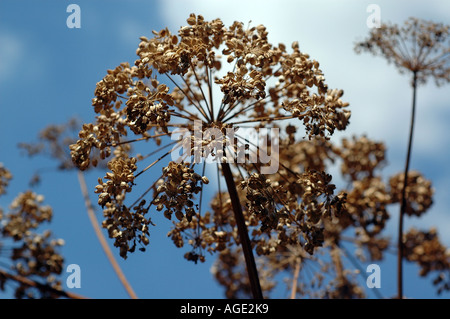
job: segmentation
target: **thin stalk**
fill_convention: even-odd
[[[207,116],[202,107],[193,102],[190,97],[168,74],[165,74],[169,79],[183,94],[189,101],[203,116],[207,121],[209,120]],[[181,77],[182,79],[193,96],[195,99],[195,96],[193,92],[191,91],[190,86],[189,87],[183,77]]]
[[[203,189],[204,183],[203,184],[202,182],[201,187],[199,202],[198,218],[200,222],[201,216],[202,208],[203,193]],[[201,232],[200,227],[200,223],[199,221],[197,224],[197,233],[199,237]],[[203,164],[202,175],[203,176],[205,176],[206,160],[205,160]]]
[[[167,152],[156,160],[149,165],[141,171],[135,175],[135,179],[136,178],[143,173],[159,162],[161,160],[168,155],[173,151],[175,150],[173,149],[171,149],[171,150]]]
[[[211,79],[212,75],[211,72],[211,68],[209,68],[207,64],[205,64],[206,70],[205,70],[207,78],[208,87],[209,95],[209,100],[211,111],[211,116],[213,123],[214,121],[214,110],[213,99],[212,84]]]
[[[102,232],[97,219],[94,212],[92,204],[89,197],[85,180],[84,175],[81,171],[78,171],[78,177],[81,190],[85,201],[85,205],[87,210],[90,221],[93,227],[97,237],[103,249],[117,276],[127,292],[132,299],[137,299],[136,294],[127,280],[120,267],[113,255],[109,246]]]
[[[406,196],[407,178],[409,169],[412,146],[415,116],[416,106],[417,73],[417,71],[413,71],[413,83],[412,81],[413,91],[412,108],[408,146],[406,159],[404,173],[404,179],[402,191],[401,203],[399,217],[398,240],[397,268],[397,273],[398,279],[397,283],[398,293],[398,298],[403,300],[403,257],[404,253],[403,234],[403,219],[406,208]]]
[[[299,257],[297,257],[295,261],[294,278],[293,276],[292,287],[291,292],[290,299],[296,299],[297,289],[298,280],[299,276],[301,262],[301,258]]]
[[[194,67],[191,61],[190,64],[190,65],[192,69],[197,82],[197,84],[201,92],[203,98],[206,104],[206,106],[210,114],[210,120],[213,121],[213,115],[212,110],[209,105],[206,97],[202,88],[202,85],[198,77]],[[209,86],[209,83],[208,84]]]
[[[47,291],[56,295],[60,297],[64,297],[72,299],[88,299],[87,297],[73,293],[61,290],[56,289],[52,287],[47,284],[42,284],[25,277],[18,275],[13,275],[1,269],[0,270],[0,278],[2,277],[10,279],[27,286],[36,288],[42,291]]]
[[[252,293],[254,299],[263,299],[263,297],[259,279],[255,261],[252,250],[252,248],[243,214],[242,209],[229,163],[221,163],[223,174],[226,182],[232,205],[238,230],[238,232],[244,255]]]
[[[193,98],[197,101],[199,109],[198,109],[201,114],[203,115],[207,122],[211,122],[211,118],[209,118],[199,100],[196,95],[193,91],[191,87],[183,76],[180,76],[183,82],[187,88],[190,93],[191,93]],[[185,95],[187,98],[186,94]],[[183,92],[184,94],[184,91]]]
[[[295,118],[296,116],[292,115],[287,115],[289,116],[280,116],[268,117],[270,116],[256,118],[245,120],[229,123],[226,124],[233,125],[242,124],[256,122],[269,122],[283,120]],[[300,116],[297,116],[298,119]]]
[[[220,173],[219,164],[217,164],[217,173],[218,189],[219,200],[220,206],[220,210],[222,211],[223,206],[222,195],[221,186],[221,182]]]
[[[154,138],[169,135],[172,133],[161,133],[159,134],[158,134],[150,136],[146,136],[139,138],[138,138],[131,140],[124,141],[116,143],[117,142],[109,143],[108,142],[107,146],[111,146],[115,147],[121,145],[135,142],[140,141],[147,140],[151,138]]]

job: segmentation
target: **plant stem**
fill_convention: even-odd
[[[296,299],[296,295],[297,291],[298,280],[300,269],[301,261],[300,257],[297,257],[295,260],[295,266],[291,292],[290,299]]]
[[[52,287],[47,284],[42,284],[22,276],[18,275],[9,274],[9,273],[1,269],[0,270],[0,278],[2,277],[10,279],[30,287],[33,287],[38,289],[42,291],[47,291],[56,295],[60,297],[64,297],[72,299],[87,299],[87,297],[73,293],[61,290],[56,289]]]
[[[403,234],[403,219],[406,208],[406,194],[407,180],[410,162],[411,153],[413,136],[416,105],[417,74],[417,71],[413,71],[413,83],[412,81],[413,90],[412,109],[410,126],[409,139],[406,159],[404,173],[404,178],[402,192],[401,203],[399,217],[398,242],[397,269],[398,283],[398,299],[403,299],[403,257],[404,253]]]
[[[108,259],[117,275],[117,276],[127,292],[132,299],[137,299],[136,294],[127,280],[120,267],[113,255],[109,246],[102,232],[99,224],[94,212],[92,204],[89,197],[85,180],[84,175],[81,171],[78,171],[78,177],[81,190],[85,201],[85,205],[88,213],[89,218],[98,239]]]
[[[229,163],[221,163],[222,169],[230,197],[233,209],[240,239],[246,263],[246,266],[252,293],[254,299],[263,299],[263,297],[259,279],[255,261],[252,250],[252,248],[244,218],[234,179],[230,167]]]

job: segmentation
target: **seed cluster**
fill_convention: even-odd
[[[354,242],[360,250],[367,249],[370,258],[380,258],[389,243],[381,234],[389,217],[387,206],[399,201],[396,195],[401,180],[392,179],[387,187],[379,173],[385,158],[385,146],[364,136],[343,140],[342,145],[335,145],[330,138],[335,132],[345,130],[350,120],[349,104],[342,100],[343,90],[328,87],[318,61],[301,51],[299,43],[273,45],[269,41],[268,32],[263,25],[245,27],[240,21],[226,27],[219,18],[208,22],[200,15],[191,14],[175,35],[168,28],[153,32],[153,38],[141,37],[136,53],[138,57],[132,66],[124,62],[111,71],[97,84],[92,103],[97,116],[95,122],[83,125],[77,141],[70,146],[72,162],[83,171],[103,158],[107,160],[109,171],[96,188],[105,219],[103,224],[124,258],[139,244],[146,246],[149,242],[150,214],[160,212],[174,224],[168,235],[177,247],[192,246],[184,258],[196,262],[205,260],[205,251],[220,254],[216,277],[227,289],[227,295],[236,296],[249,287],[246,276],[239,274],[237,248],[241,241],[233,211],[234,201],[240,201],[251,244],[268,273],[282,271],[295,271],[303,266],[303,262],[318,264],[317,253],[330,252],[331,261],[318,267],[324,272],[335,269],[338,277],[331,281],[322,297],[361,297],[361,291],[351,276],[343,270],[340,244],[350,228],[354,230]],[[278,157],[272,159],[279,169],[272,174],[262,174],[262,161],[249,162],[250,155],[272,150],[274,141],[268,142],[264,149],[238,133],[240,127],[278,128],[281,132]],[[209,183],[204,162],[207,154],[216,159],[218,192],[210,202],[209,210],[202,213],[203,187]],[[410,214],[421,214],[431,206],[430,184],[409,189]],[[221,188],[221,162],[230,161],[239,199],[233,198]],[[342,174],[350,183],[338,192],[328,171],[329,164],[340,160]],[[126,199],[135,195],[136,184],[147,184],[144,177],[152,169],[160,172],[152,177],[146,191],[135,196],[133,204],[126,204]],[[147,155],[132,155],[131,143],[145,141],[143,148]],[[210,132],[215,128],[225,136],[227,128],[236,133],[233,137],[218,137]],[[177,159],[167,160],[184,146],[190,151]],[[241,163],[230,156],[243,151],[246,161]],[[150,164],[144,165],[145,161],[159,152],[165,152]],[[267,274],[268,281],[263,283],[264,289],[273,289],[273,283]],[[289,256],[287,264],[283,264],[277,253]],[[221,99],[215,102],[213,92],[221,92]],[[181,131],[189,133],[178,139],[172,138]],[[296,292],[304,293],[308,288],[299,286]],[[313,277],[322,284],[324,276]],[[416,176],[417,185],[425,181]],[[158,170],[163,159],[168,161]]]
[[[167,132],[167,128],[166,123],[170,122],[170,116],[168,108],[169,105],[173,105],[173,99],[169,93],[169,88],[162,84],[159,85],[155,88],[156,92],[145,86],[143,82],[138,82],[136,86],[129,89],[128,93],[130,96],[126,103],[127,107],[127,118],[130,129],[136,134],[141,134],[147,131],[153,125],[160,127]]]
[[[420,272],[420,276],[424,277],[433,272],[438,272],[432,283],[438,288],[438,294],[450,290],[450,275],[449,271],[450,267],[450,250],[441,244],[436,229],[433,228],[428,231],[420,231],[412,227],[404,236],[405,249],[404,253],[407,260],[415,262],[421,267]]]
[[[103,207],[108,203],[113,201],[118,204],[123,203],[126,193],[130,192],[132,187],[131,186],[135,178],[134,173],[137,167],[136,164],[136,158],[128,158],[126,155],[113,158],[108,164],[108,168],[112,171],[105,174],[105,182],[100,178],[98,179],[99,185],[96,186],[95,193],[99,193],[98,204]]]
[[[163,182],[158,186],[157,191],[160,195],[154,200],[154,204],[157,205],[157,210],[162,211],[165,207],[164,216],[170,220],[174,212],[176,217],[180,222],[185,216],[188,222],[192,221],[192,218],[196,213],[194,206],[194,202],[192,201],[194,194],[198,194],[203,188],[198,184],[208,184],[209,180],[204,175],[203,177],[198,174],[186,163],[180,163],[170,162],[167,166],[163,168]]]
[[[248,201],[246,205],[249,213],[259,215],[258,217],[261,221],[261,231],[268,229],[274,229],[278,224],[278,220],[280,213],[277,209],[275,204],[274,197],[275,190],[272,187],[271,181],[256,173],[254,173],[241,183],[240,187],[246,191],[246,197]]]
[[[433,202],[432,197],[434,192],[430,181],[424,178],[420,172],[416,171],[410,171],[408,174],[407,185],[405,191],[406,206],[405,213],[410,216],[420,216],[430,208]],[[396,203],[401,202],[403,185],[404,183],[404,174],[396,174],[390,178],[389,183],[390,184],[392,201]]]
[[[9,183],[9,179],[10,181],[12,178],[12,174],[4,167],[3,163],[0,163],[0,195],[2,195],[6,193],[6,189]]]
[[[352,140],[345,138],[342,141],[342,146],[334,150],[342,159],[341,171],[344,176],[348,175],[353,181],[355,181],[364,177],[372,177],[375,175],[374,168],[380,168],[380,166],[385,160],[385,147],[383,143],[369,140],[366,136],[357,137],[353,136]]]
[[[137,234],[138,225],[149,225],[149,219],[132,217],[136,214],[143,217],[152,204],[170,220],[174,213],[177,220],[192,222],[198,211],[196,201],[208,179],[194,171],[195,167],[182,162],[171,162],[163,168],[162,174],[148,190],[153,190],[153,198],[147,198],[144,206],[125,205],[125,195],[132,191],[138,177],[171,152],[167,153],[136,174],[138,163],[148,156],[131,156],[130,143],[142,140],[153,140],[158,146],[177,129],[184,129],[191,133],[188,144],[193,154],[204,156],[211,155],[220,161],[228,160],[229,155],[244,149],[249,160],[250,143],[241,137],[218,139],[207,130],[215,127],[224,134],[227,128],[237,131],[239,124],[250,123],[263,128],[269,123],[297,118],[302,120],[308,137],[324,142],[337,130],[345,130],[351,113],[346,108],[349,104],[342,101],[343,91],[328,88],[318,62],[301,51],[297,42],[292,43],[290,51],[283,43],[275,46],[268,41],[268,32],[263,25],[245,28],[243,23],[237,22],[226,28],[219,18],[208,22],[200,15],[191,14],[187,20],[187,26],[181,27],[176,36],[167,29],[153,32],[153,38],[142,37],[136,52],[138,57],[133,66],[123,63],[108,72],[97,84],[92,102],[97,122],[83,125],[77,141],[70,146],[72,161],[81,170],[97,165],[100,160],[108,159],[109,172],[96,188],[99,205],[103,207],[105,219],[103,224],[121,249],[121,255],[125,256]],[[284,192],[288,185],[273,184],[263,192],[254,178],[259,162],[253,168],[244,163],[238,163],[254,177],[242,180],[251,213],[248,217],[260,222],[263,230],[281,227],[279,220],[286,208],[282,203],[275,204],[273,196],[282,197],[289,203],[288,196]],[[298,210],[315,209],[313,224],[319,220],[324,203],[315,203],[315,196],[331,197],[331,188],[304,196],[308,204],[300,204]],[[213,85],[217,85],[223,96],[218,110],[214,110],[212,95]],[[328,183],[328,181],[310,181],[315,185],[307,185],[309,177],[320,176],[313,174],[302,179],[305,194],[314,188],[316,183]],[[201,122],[200,137],[195,134],[197,120]],[[229,70],[219,77],[217,72],[228,65]],[[291,139],[296,128],[290,124]],[[126,140],[128,134],[134,134],[137,138]],[[309,225],[303,231],[319,228]],[[313,242],[321,242],[316,238],[308,235]],[[110,157],[118,151],[123,155]],[[162,83],[162,79],[168,80],[167,85]],[[145,194],[136,202],[142,202]],[[186,138],[177,144],[186,143]],[[229,142],[235,142],[232,148]]]
[[[21,194],[11,203],[10,208],[12,212],[9,217],[8,222],[3,225],[3,234],[11,237],[16,240],[20,240],[30,235],[31,230],[36,229],[42,222],[51,220],[52,214],[52,209],[48,206],[40,206],[44,199],[42,195],[37,195],[30,191]]]
[[[37,281],[56,289],[61,289],[61,282],[57,280],[55,276],[62,273],[64,259],[58,252],[58,247],[64,245],[63,239],[53,239],[50,231],[46,230],[41,233],[35,232],[46,222],[50,222],[52,218],[52,210],[50,206],[43,205],[44,197],[31,191],[27,191],[20,194],[14,199],[9,207],[8,212],[4,212],[0,207],[0,256],[5,257],[5,252],[10,254],[9,259],[12,263],[9,270],[17,275]],[[55,297],[52,293],[44,290],[35,290],[29,286],[24,284],[19,284],[15,290],[15,298],[35,298],[39,296],[46,297]],[[0,164],[0,179],[12,177],[8,170]],[[9,280],[7,277],[0,276],[0,289],[3,290],[5,286],[5,282]],[[3,244],[8,245],[9,242],[10,249],[3,250]]]
[[[351,223],[360,227],[371,237],[381,232],[384,228],[389,217],[387,207],[391,202],[391,198],[385,185],[379,177],[372,178],[366,178],[359,180],[353,182],[353,187],[347,194],[346,199],[347,197],[346,205]]]
[[[297,288],[300,295],[306,295],[318,298],[364,298],[363,289],[358,285],[353,273],[344,269],[341,259],[345,256],[339,246],[354,230],[354,235],[351,239],[356,249],[356,256],[363,261],[374,261],[381,260],[385,251],[392,245],[391,240],[383,234],[389,219],[389,206],[397,203],[394,194],[398,191],[383,180],[381,173],[385,157],[385,147],[383,143],[374,141],[365,136],[343,139],[341,145],[335,145],[329,141],[309,140],[300,140],[292,144],[288,135],[285,140],[280,140],[280,169],[276,174],[268,176],[252,174],[241,181],[239,191],[245,218],[251,230],[251,239],[254,244],[258,259],[272,274],[284,271],[290,272],[287,278],[292,278],[296,265],[300,264],[302,269],[310,264],[314,264],[311,270],[315,275],[309,286],[304,283]],[[217,280],[223,284],[230,295],[245,294],[248,284],[244,271],[234,264],[241,257],[228,246],[224,246],[216,263],[215,272]],[[209,228],[226,229],[231,235],[233,227],[232,210],[227,193],[217,194],[211,204],[215,216],[223,216],[210,221]],[[341,171],[343,176],[349,178],[350,182],[346,187],[337,192],[331,181],[331,176],[321,171],[310,168],[320,169],[338,161],[342,162]],[[329,248],[333,257],[330,264],[318,259],[315,254],[324,254]],[[411,181],[411,187],[425,186],[430,191],[428,181],[421,179],[420,183]],[[332,274],[334,279],[324,284],[326,276],[320,276],[324,273]],[[421,196],[417,201],[428,201],[427,196]],[[414,205],[414,198],[409,196],[407,201]],[[443,283],[446,277],[438,273],[439,277]],[[340,257],[336,257],[335,249],[340,251]],[[308,154],[318,154],[312,159]],[[229,280],[224,279],[225,273]],[[432,197],[432,191],[427,194]],[[424,206],[425,211],[430,206]]]
[[[426,83],[429,78],[434,79],[437,85],[441,85],[450,81],[450,68],[449,64],[450,42],[450,26],[443,24],[411,17],[406,22],[403,26],[383,23],[380,27],[371,29],[370,35],[366,40],[356,43],[355,50],[358,53],[365,51],[385,57],[389,63],[393,63],[402,73],[406,71],[415,73],[419,83]]]
[[[103,208],[103,214],[105,219],[102,224],[108,231],[109,236],[115,240],[114,245],[120,248],[120,255],[126,259],[127,253],[135,251],[137,243],[142,244],[145,246],[149,244],[149,233],[148,226],[152,224],[151,220],[145,216],[150,208],[143,199],[138,205],[131,207],[125,205],[126,194],[130,192],[135,178],[134,173],[136,169],[136,158],[128,156],[125,151],[127,147],[122,147],[115,150],[115,157],[108,163],[108,167],[111,171],[106,173],[104,177],[105,181],[99,177],[99,183],[96,187],[95,192],[99,194],[98,202]],[[142,246],[141,251],[146,249]]]

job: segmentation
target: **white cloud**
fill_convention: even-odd
[[[48,59],[44,52],[47,48],[44,42],[35,42],[33,38],[27,34],[17,34],[11,31],[2,30],[0,33],[0,84],[7,83],[14,84],[21,79],[25,79],[29,81],[34,81],[38,79],[42,81],[48,72]]]
[[[0,83],[5,82],[13,75],[15,70],[24,59],[23,58],[24,47],[22,42],[15,36],[12,33],[0,32]]]

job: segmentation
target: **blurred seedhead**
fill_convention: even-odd
[[[44,197],[31,191],[25,191],[17,196],[12,202],[6,211],[0,208],[0,289],[5,290],[7,285],[14,286],[16,298],[56,298],[62,295],[55,292],[61,291],[61,283],[57,278],[61,274],[64,259],[59,252],[59,247],[65,243],[62,239],[54,239],[49,230],[42,230],[42,225],[51,221],[52,217],[52,210],[50,206],[43,204]],[[5,193],[5,188],[12,177],[11,173],[0,162],[0,175],[1,195]],[[26,283],[26,279],[31,280],[31,284]]]
[[[416,74],[418,83],[426,83],[429,78],[433,79],[437,85],[448,83],[450,79],[450,26],[444,24],[411,17],[401,26],[394,24],[382,24],[380,28],[371,29],[369,37],[363,41],[356,43],[355,48],[355,52],[360,53],[366,51],[376,55],[383,56],[389,63],[393,63],[401,73],[408,72],[412,72]]]
[[[427,231],[420,231],[415,228],[411,228],[404,236],[405,246],[405,258],[409,261],[417,263],[420,268],[419,274],[422,278],[430,274],[434,274],[433,284],[437,289],[437,293],[440,294],[445,291],[450,291],[450,250],[440,242],[436,229],[432,228]]]

